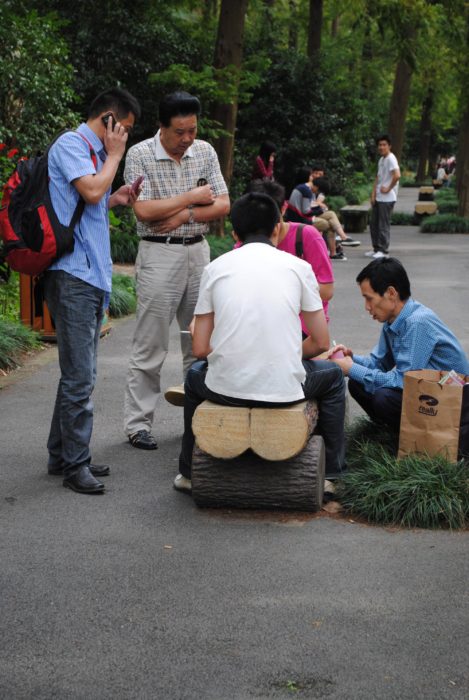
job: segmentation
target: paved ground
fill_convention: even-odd
[[[155,454],[135,450],[126,443],[121,430],[123,385],[134,320],[118,323],[101,345],[93,449],[95,461],[113,465],[105,496],[81,496],[62,488],[60,479],[47,476],[45,444],[58,374],[54,349],[49,350],[27,371],[21,372],[0,391],[1,430],[0,507],[0,699],[79,700],[151,699],[230,700],[286,698],[463,700],[469,696],[467,588],[467,533],[392,530],[324,517],[222,513],[197,509],[189,497],[176,493],[171,486],[176,469],[182,421],[181,410],[161,403],[154,427],[161,446]],[[469,353],[468,291],[469,236],[422,234],[409,226],[392,230],[392,252],[408,266],[416,298],[433,306],[457,333]],[[366,352],[378,336],[379,326],[367,316],[353,279],[363,266],[368,234],[361,234],[362,247],[347,251],[348,263],[336,263],[337,289],[331,312],[333,337]],[[177,349],[177,328],[172,331],[173,350],[164,369],[163,386],[179,381],[180,361]]]

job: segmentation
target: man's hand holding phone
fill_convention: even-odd
[[[128,133],[124,127],[120,122],[116,121],[112,113],[109,113],[102,116],[101,119],[105,127],[104,138],[104,145],[108,156],[117,158],[120,160],[124,153],[126,144],[128,137]]]
[[[131,192],[137,196],[137,198],[140,193],[142,188],[141,187],[142,184],[145,176],[141,175],[136,178],[136,179],[131,185]]]

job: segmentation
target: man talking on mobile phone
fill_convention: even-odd
[[[132,205],[138,195],[126,184],[111,194],[111,186],[124,153],[129,133],[140,114],[140,107],[136,99],[124,89],[112,88],[98,95],[90,106],[87,120],[74,131],[67,132],[58,138],[49,151],[48,162],[50,195],[54,209],[61,223],[68,225],[72,219],[79,200],[83,200],[85,204],[81,217],[74,227],[74,250],[57,260],[45,273],[45,297],[55,325],[61,374],[47,446],[49,454],[48,474],[64,476],[63,485],[79,493],[93,494],[103,492],[104,484],[95,477],[106,476],[110,471],[108,466],[91,464],[90,443],[93,424],[93,407],[91,396],[96,379],[97,349],[104,309],[108,304],[112,280],[108,209],[118,205]]]
[[[181,330],[187,330],[197,301],[200,280],[203,269],[210,261],[209,246],[203,235],[208,231],[208,222],[226,216],[230,206],[227,187],[223,179],[215,150],[207,142],[196,139],[199,113],[201,109],[199,100],[186,92],[175,92],[163,98],[159,106],[160,128],[155,136],[132,147],[126,157],[125,180],[129,185],[140,176],[144,176],[142,191],[134,206],[140,243],[136,263],[137,293],[137,319],[125,393],[124,428],[132,447],[150,450],[157,449],[157,443],[151,432],[158,393],[160,389],[160,372],[168,351],[169,327],[175,316]],[[190,335],[182,333],[180,337],[183,356],[184,376],[194,360]]]

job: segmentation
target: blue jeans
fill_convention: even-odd
[[[306,378],[303,388],[306,399],[317,399],[319,404],[318,432],[323,436],[326,449],[326,473],[335,474],[344,468],[344,451],[345,384],[342,372],[338,366],[328,361],[307,360],[303,362],[306,372]],[[228,397],[211,391],[204,383],[208,365],[204,359],[195,362],[189,370],[185,382],[184,419],[184,431],[178,469],[182,475],[190,479],[194,438],[192,430],[192,419],[196,409],[205,399],[222,405],[258,407],[276,407],[290,405],[285,403],[271,403]]]
[[[68,477],[78,472],[81,467],[90,463],[91,458],[89,447],[93,425],[93,405],[91,397],[96,381],[97,367],[97,349],[102,321],[105,292],[63,271],[47,271],[45,278],[45,298],[52,318],[55,325],[61,375],[58,388],[47,446],[49,453],[49,466],[53,467],[62,466],[64,475]]]

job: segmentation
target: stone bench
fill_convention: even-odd
[[[365,204],[357,205],[346,205],[340,209],[341,218],[344,228],[347,233],[361,233],[365,231],[368,224],[370,207],[369,203]]]
[[[197,505],[207,507],[225,507],[249,509],[276,509],[314,512],[321,508],[323,498],[325,465],[325,452],[322,437],[313,434],[318,415],[317,404],[313,401],[304,401],[290,406],[275,408],[252,408],[222,406],[205,400],[196,410],[192,425],[195,438],[192,466],[192,495]]]
[[[421,202],[433,201],[435,188],[432,186],[421,186],[419,189],[418,201]]]
[[[427,201],[425,202],[417,202],[415,206],[415,214],[416,218],[420,220],[422,217],[436,214],[438,210],[436,202],[432,201]]]

